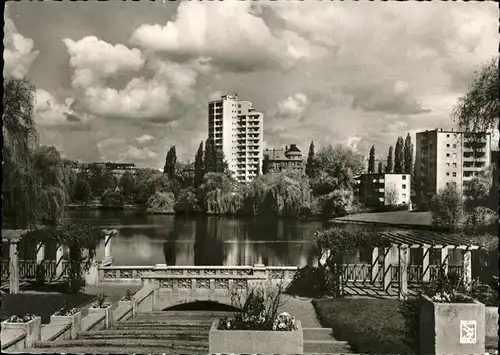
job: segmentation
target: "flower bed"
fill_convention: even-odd
[[[58,310],[52,315],[50,320],[50,324],[57,325],[71,325],[70,335],[71,339],[76,339],[78,334],[81,330],[81,318],[82,320],[81,310],[78,308],[71,308],[63,307]]]
[[[97,302],[93,304],[91,308],[89,308],[89,313],[102,313],[105,317],[105,328],[107,329],[111,327],[112,323],[112,318],[111,305],[110,303],[106,301],[106,295],[104,294],[99,294],[97,300]]]
[[[27,314],[23,316],[17,316],[15,315],[10,317],[1,324],[2,331],[15,330],[19,330],[23,331],[26,335],[24,346],[26,348],[32,348],[37,341],[40,341],[41,337],[41,317],[33,315]]]
[[[447,297],[442,294],[437,294],[431,297],[425,295],[421,295],[420,304],[419,327],[420,339],[420,352],[427,354],[480,354],[485,353],[485,308],[483,304],[464,295],[458,295]]]
[[[123,306],[132,307],[132,315],[130,316],[134,317],[137,313],[137,301],[133,296],[130,291],[131,290],[127,290],[125,295],[118,301],[119,306]]]

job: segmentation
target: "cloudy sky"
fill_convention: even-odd
[[[498,6],[493,3],[453,3],[436,1],[427,3],[367,2],[207,2],[116,2],[9,2],[6,12],[5,33],[4,76],[27,77],[37,88],[36,120],[43,144],[55,145],[67,158],[85,161],[124,161],[155,168],[162,168],[167,148],[175,144],[180,159],[192,160],[200,141],[207,137],[207,102],[225,93],[238,93],[241,99],[253,101],[255,109],[264,113],[265,148],[277,148],[295,142],[305,153],[312,139],[316,145],[346,143],[365,155],[373,143],[379,156],[385,156],[389,144],[395,144],[397,137],[425,129],[455,127],[449,115],[457,99],[466,92],[474,69],[493,58],[498,51]]]

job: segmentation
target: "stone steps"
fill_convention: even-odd
[[[94,331],[80,332],[78,337],[82,339],[110,339],[127,337],[135,339],[158,339],[181,340],[208,340],[209,336],[209,329],[203,330],[196,330],[176,329],[172,330],[158,329],[112,329]]]
[[[43,348],[23,349],[21,353],[40,354],[59,354],[63,353],[68,354],[161,354],[176,355],[180,354],[193,355],[206,355],[209,349],[203,350],[177,349],[173,349],[161,347],[131,347],[109,346],[107,347],[100,347],[96,348],[92,347],[59,347]]]
[[[80,347],[93,348],[119,347],[128,348],[153,348],[176,349],[179,351],[189,350],[194,351],[208,351],[208,341],[206,340],[193,341],[183,340],[153,339],[135,339],[125,338],[108,339],[87,339],[65,340],[50,342],[43,341],[36,344],[37,348],[76,348]]]
[[[349,345],[345,341],[327,340],[304,340],[304,353],[340,353],[347,354],[352,353]]]
[[[116,328],[124,327],[128,327],[132,325],[138,327],[143,327],[162,325],[166,327],[172,326],[177,327],[195,327],[206,326],[210,327],[214,320],[212,319],[201,320],[191,319],[172,319],[158,320],[154,320],[138,319],[134,318],[128,320],[124,322],[120,322],[116,324]]]

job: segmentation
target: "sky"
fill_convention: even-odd
[[[403,2],[229,1],[137,2],[9,2],[5,10],[4,77],[25,77],[37,87],[35,118],[42,144],[55,146],[65,158],[83,161],[115,161],[135,163],[139,167],[162,168],[168,148],[175,144],[179,160],[193,160],[198,146],[207,136],[208,102],[226,94],[237,93],[242,100],[252,101],[256,110],[264,113],[264,148],[279,148],[296,143],[305,155],[312,140],[317,148],[325,144],[346,144],[367,157],[371,145],[375,145],[377,158],[385,159],[389,145],[394,145],[398,137],[410,133],[415,143],[415,132],[428,129],[457,127],[450,115],[458,98],[467,92],[474,70],[493,59],[498,52],[498,6],[493,2]]]

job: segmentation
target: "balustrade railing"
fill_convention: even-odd
[[[36,278],[36,273],[38,264],[36,260],[19,260],[19,279],[32,279]],[[49,281],[55,279],[57,275],[56,268],[56,260],[44,260],[40,263],[40,267],[42,267],[45,275],[45,279]],[[1,279],[6,281],[9,277],[10,273],[10,260],[1,260]],[[68,270],[69,263],[63,259],[62,264],[63,273],[62,271],[62,279],[68,276],[69,268]]]
[[[461,266],[449,265],[448,268],[448,274],[451,276],[453,276],[459,279],[462,279],[463,277],[463,267]]]
[[[343,264],[343,276],[344,282],[371,282],[371,271],[372,267],[368,264]],[[380,271],[377,276],[377,278],[380,279]]]
[[[418,283],[422,281],[422,275],[423,269],[421,265],[408,265],[408,282],[411,283]]]

